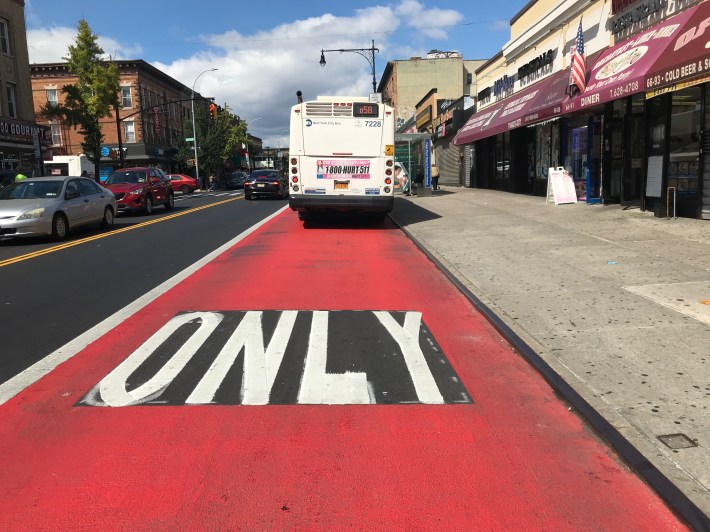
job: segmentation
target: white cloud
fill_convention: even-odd
[[[230,107],[231,111],[248,121],[254,121],[249,132],[262,138],[265,146],[287,146],[290,109],[296,102],[296,91],[301,89],[305,100],[321,94],[348,95],[367,95],[373,90],[369,48],[373,41],[380,52],[374,55],[378,74],[382,72],[386,57],[403,57],[420,56],[433,47],[431,39],[445,39],[447,27],[460,23],[464,17],[454,10],[429,9],[417,0],[404,0],[391,6],[375,6],[354,10],[351,16],[321,15],[278,25],[271,30],[248,34],[235,30],[219,34],[190,36],[191,41],[199,40],[204,43],[201,51],[170,62],[160,62],[144,56],[140,46],[127,44],[108,37],[99,37],[99,43],[107,53],[118,59],[145,59],[170,76],[191,88],[199,74],[195,90]],[[76,28],[35,28],[27,31],[31,62],[61,62],[76,34]],[[349,52],[325,52],[326,67],[318,65],[322,49],[353,49],[363,49],[361,54]],[[206,70],[216,67],[220,70],[201,74]]]
[[[434,8],[428,9],[421,3],[416,0],[403,0],[395,9],[395,13],[402,18],[404,24],[415,29],[424,36],[436,39],[445,39],[449,28],[462,22],[463,16],[458,11],[445,9]]]
[[[51,28],[36,28],[27,30],[27,39],[30,63],[47,63],[62,62],[68,53],[68,47],[75,42],[77,32],[76,28],[58,27]],[[109,37],[98,36],[98,45],[103,49],[106,55],[116,59],[140,59],[144,50],[138,45],[129,45],[121,43]]]
[[[389,8],[375,7],[357,11],[353,17],[336,17],[329,14],[280,25],[267,32],[246,36],[234,31],[218,35],[204,35],[200,37],[210,48],[207,52],[169,64],[153,63],[156,67],[190,87],[203,70],[215,67],[220,70],[202,75],[194,88],[204,96],[215,97],[219,103],[226,102],[234,113],[249,121],[259,118],[250,128],[251,133],[262,138],[266,146],[285,146],[291,106],[296,103],[296,91],[301,90],[305,99],[313,98],[319,94],[363,95],[372,92],[371,55],[369,51],[364,51],[364,57],[356,53],[326,52],[326,67],[319,66],[321,49],[370,48],[373,34],[377,40],[375,47],[382,49],[388,45],[387,34],[397,23],[393,13]],[[379,72],[384,65],[378,53],[375,58]]]

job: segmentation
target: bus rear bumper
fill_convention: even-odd
[[[300,212],[313,211],[348,211],[379,212],[386,213],[392,210],[394,202],[394,196],[351,197],[343,196],[333,196],[297,195],[291,194],[289,198],[289,205],[292,210]]]

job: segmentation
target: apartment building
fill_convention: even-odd
[[[24,10],[25,4],[24,0],[6,0],[0,3],[0,171],[7,173],[21,172],[29,176],[38,174],[41,167],[44,133],[44,129],[36,125],[30,78],[30,73]]]
[[[120,94],[118,111],[101,121],[104,143],[101,162],[101,175],[107,175],[123,162],[123,166],[157,166],[170,173],[177,170],[174,159],[180,140],[192,136],[192,130],[185,130],[185,124],[191,120],[191,89],[143,60],[121,60],[115,62],[119,71]],[[62,103],[64,96],[62,90],[64,86],[76,83],[76,77],[69,73],[66,63],[31,64],[31,83],[38,123],[46,124],[51,131],[51,150],[53,155],[77,155],[82,153],[81,145],[82,137],[79,131],[59,121],[50,121],[39,115],[40,109],[49,102]],[[195,105],[209,105],[208,101],[195,92]]]

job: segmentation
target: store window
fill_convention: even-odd
[[[701,87],[693,87],[683,90],[674,92],[672,96],[669,144],[669,155],[667,171],[667,186],[675,188],[679,196],[698,193],[699,187],[699,165],[701,122]]]
[[[496,161],[495,178],[496,184],[494,188],[500,190],[507,190],[508,185],[507,181],[510,175],[510,162],[511,158],[510,154],[511,150],[510,141],[510,132],[506,132],[497,136],[496,157]]]
[[[0,18],[0,50],[5,54],[11,54],[10,40],[9,29],[9,24],[7,20]]]
[[[122,108],[132,108],[132,95],[130,86],[121,86]]]
[[[124,139],[126,143],[136,143],[135,132],[135,126],[133,121],[124,121]]]

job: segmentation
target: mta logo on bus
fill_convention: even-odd
[[[311,119],[306,119],[305,123],[306,125],[306,127],[308,127],[312,126],[313,123]]]
[[[408,311],[192,311],[178,314],[137,348],[80,400],[79,405],[111,407],[147,405],[383,404],[434,404],[473,403],[471,397],[418,312]]]

